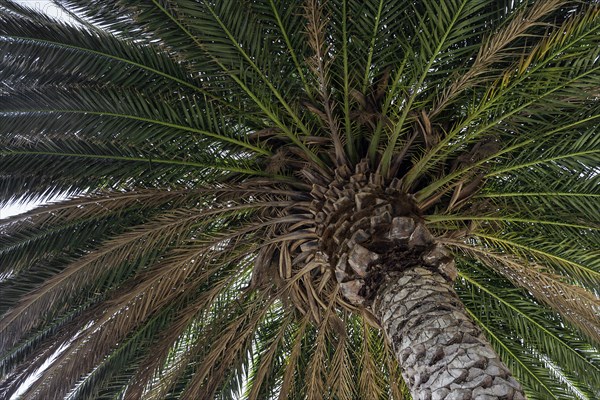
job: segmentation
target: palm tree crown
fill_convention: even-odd
[[[410,366],[421,357],[430,365],[447,356],[456,342],[484,335],[531,399],[600,399],[600,191],[600,7],[597,1],[531,0],[304,0],[172,0],[126,1],[55,0],[73,22],[59,21],[8,0],[0,3],[0,203],[47,199],[59,194],[67,199],[0,221],[0,394],[31,399],[93,398],[98,399],[233,399],[392,399],[417,398],[459,399],[473,373],[493,368],[475,364],[451,377]],[[475,326],[443,341],[443,352],[406,344],[425,314],[431,311],[441,318],[457,314],[459,326]],[[433,296],[401,297],[405,287],[429,275],[448,292],[449,303],[422,306]],[[500,366],[504,387],[480,378],[479,398],[523,398],[519,384]],[[398,323],[393,314],[401,308],[408,316]]]

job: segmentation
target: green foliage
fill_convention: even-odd
[[[0,5],[0,206],[15,201],[46,200],[59,194],[68,199],[0,221],[0,390],[7,398],[23,389],[25,398],[188,399],[409,399],[396,362],[372,316],[345,303],[333,275],[299,256],[315,235],[311,206],[313,185],[327,186],[339,169],[367,160],[388,185],[396,179],[403,191],[413,196],[435,238],[454,252],[460,272],[455,288],[468,311],[525,388],[530,399],[595,399],[600,397],[600,38],[600,7],[597,1],[531,0],[420,0],[416,1],[344,0],[150,0],[54,0],[72,17],[69,23],[5,0]],[[51,357],[55,359],[28,387],[21,384]]]

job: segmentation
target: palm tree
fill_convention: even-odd
[[[597,1],[527,0],[333,0],[325,1],[243,0],[56,1],[70,17],[67,23],[5,0],[0,3],[0,190],[2,204],[63,196],[61,200],[1,221],[0,260],[0,392],[5,398],[186,399],[447,399],[600,399],[600,193],[600,7]]]

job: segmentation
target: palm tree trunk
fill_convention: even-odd
[[[351,246],[347,255],[342,256],[337,264],[336,273],[342,292],[347,299],[370,310],[379,321],[399,363],[404,379],[410,390],[414,400],[524,400],[525,396],[522,389],[469,316],[464,306],[452,287],[457,274],[452,257],[441,245],[435,244],[433,238],[423,224],[408,217],[395,218],[390,229],[383,229],[384,234],[362,241],[368,248],[356,243]]]
[[[404,378],[415,400],[525,400],[523,390],[469,316],[464,306],[453,289],[453,283],[457,276],[454,260],[450,252],[436,240],[427,227],[414,200],[397,189],[397,185],[391,183],[384,193],[378,192],[376,187],[357,188],[354,196],[338,190],[344,197],[323,208],[333,214],[322,218],[330,225],[318,233],[335,269],[335,276],[345,299],[357,307],[364,307],[377,318],[397,358]],[[350,181],[361,182],[361,176],[358,172]],[[380,181],[376,174],[368,182]]]
[[[389,274],[374,299],[372,309],[380,322],[401,366],[403,376],[415,400],[502,399],[512,400],[525,399],[521,386],[512,376],[480,331],[471,320],[451,285],[451,280],[430,268],[421,266]]]

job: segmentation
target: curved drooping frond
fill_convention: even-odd
[[[598,3],[560,0],[279,1],[195,0],[107,1],[54,0],[71,18],[58,20],[8,0],[0,4],[0,204],[62,196],[67,199],[0,221],[0,392],[31,398],[347,399],[409,399],[398,364],[373,314],[356,303],[358,291],[336,265],[354,260],[361,243],[400,209],[419,216],[437,241],[452,250],[459,270],[455,288],[468,312],[533,399],[593,399],[600,396],[600,217],[598,205],[600,198],[600,9]]]
[[[537,300],[554,308],[565,318],[596,341],[598,341],[600,333],[596,324],[598,297],[578,286],[568,283],[560,276],[547,272],[539,265],[532,263],[528,264],[518,259],[512,259],[506,256],[493,253],[486,249],[482,249],[474,246],[470,247],[454,244],[462,250],[473,254],[492,269],[496,270],[513,282],[515,286],[520,286],[535,296]],[[573,299],[579,300],[575,303]],[[447,243],[452,247],[452,243]]]
[[[520,370],[524,381],[538,390],[537,394],[531,393],[530,398],[592,398],[596,395],[593,389],[598,386],[598,355],[593,348],[578,338],[576,331],[565,329],[563,321],[529,296],[514,288],[511,283],[486,271],[480,266],[470,264],[461,275],[458,287],[461,298],[471,312],[488,332],[513,370]],[[518,343],[521,339],[530,345],[522,345]],[[540,358],[539,353],[545,354]]]

